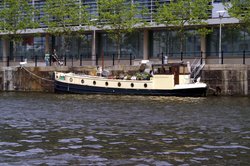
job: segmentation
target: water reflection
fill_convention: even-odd
[[[233,98],[223,97],[191,98],[136,96],[86,95],[73,95],[30,93],[0,93],[0,165],[165,165],[248,165],[250,156],[250,98],[242,97]]]

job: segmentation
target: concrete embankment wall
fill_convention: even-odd
[[[94,71],[94,68],[88,67],[72,67],[62,66],[58,67],[54,66],[46,67],[27,67],[23,66],[25,67],[2,67],[0,70],[0,90],[5,91],[28,91],[49,92],[53,92],[54,88],[54,71],[73,72],[84,72],[87,74],[92,71]]]
[[[61,66],[38,67],[27,67],[23,66],[25,67],[1,67],[0,70],[0,91],[27,91],[48,92],[53,92],[54,90],[54,80],[53,82],[54,75],[54,71],[70,72],[79,73],[91,74],[96,74],[97,70],[96,67],[90,66],[75,67]],[[140,68],[137,66],[117,66],[114,68],[106,68],[115,72],[128,71],[133,70],[137,70]]]
[[[212,64],[214,65],[205,65],[205,66],[202,71],[202,81],[208,84],[210,88],[210,92],[214,91],[218,94],[223,95],[235,95],[246,96],[250,96],[250,65],[232,64],[216,65]]]
[[[54,86],[53,81],[53,77],[54,71],[75,72],[83,72],[87,74],[96,72],[96,68],[91,66],[79,67],[72,67],[62,66],[58,67],[52,66],[50,67],[4,67],[0,68],[0,91],[30,91],[49,92],[53,92]],[[230,65],[226,64],[224,65],[206,65],[202,71],[201,80],[209,85],[209,93],[211,94],[215,93],[221,95],[237,95],[250,96],[250,65],[236,65],[234,64]],[[110,68],[110,70],[119,71],[139,70],[139,66],[121,66],[123,67]]]

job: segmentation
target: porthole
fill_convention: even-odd
[[[57,74],[56,76],[57,80],[59,78]]]
[[[147,88],[147,84],[145,82],[144,87]]]
[[[118,81],[118,87],[122,86],[121,85],[120,81],[119,83]]]
[[[96,85],[96,81],[93,81],[93,85]]]
[[[134,87],[134,85],[135,84],[131,83],[131,87]]]
[[[105,85],[108,86],[108,82],[105,82]]]
[[[68,79],[71,81],[69,82],[73,82],[73,78]]]
[[[84,79],[83,80],[82,78],[81,83],[84,84]]]

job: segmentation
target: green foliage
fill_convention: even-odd
[[[243,26],[248,28],[250,31],[250,1],[248,0],[232,0],[231,3],[229,3],[225,4],[228,11],[230,15],[231,16],[236,18],[240,20],[240,24],[241,22]]]
[[[87,6],[84,6],[79,3],[79,0],[47,0],[43,9],[44,15],[42,19],[43,23],[47,26],[47,32],[51,34],[56,36],[59,35],[69,35],[73,33],[73,31],[78,30],[83,30],[81,29],[74,29],[75,26],[83,25],[85,26],[89,24],[89,20],[90,16],[86,9],[87,9]]]
[[[141,26],[143,22],[141,18],[142,12],[144,10],[139,10],[137,5],[126,0],[98,0],[98,11],[99,15],[97,19],[97,25],[109,33],[110,38],[117,44],[118,50],[118,57],[120,53],[120,45],[123,35],[130,33],[134,31]]]
[[[199,26],[202,25],[207,25],[206,21],[209,17],[209,12],[212,8],[212,6],[208,3],[212,0],[177,0],[179,1],[170,2],[169,4],[165,3],[161,5],[158,4],[158,8],[154,16],[156,23],[160,24],[164,24],[166,27],[171,28],[177,29],[179,33],[181,42],[181,52],[182,50],[182,46],[184,35],[184,30],[186,25],[200,25],[198,26],[203,28],[200,30],[201,34],[202,35],[206,35],[205,34],[210,32],[209,30],[205,30],[204,26]]]
[[[179,0],[176,2],[172,2],[168,4],[164,4],[158,7],[156,14],[154,16],[156,22],[160,24],[164,24],[167,26],[175,26],[181,29],[183,28],[185,24],[191,25],[195,25],[206,24],[205,19],[206,21],[209,17],[209,12],[207,11],[211,10],[212,5],[209,5],[210,0],[194,0],[196,1],[190,0]]]
[[[208,34],[213,32],[213,29],[209,28],[211,29],[205,27],[201,27],[203,28],[199,28],[197,31],[199,35],[200,34],[202,36],[206,36]]]
[[[36,11],[34,7],[32,5],[31,1],[23,0],[2,0],[4,1],[0,1],[0,6],[2,7],[0,10],[0,32],[4,34],[3,36],[13,41],[17,41],[21,39],[20,32],[30,28],[34,28],[38,27],[38,23],[34,21],[34,16],[36,15]]]

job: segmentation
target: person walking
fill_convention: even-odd
[[[44,59],[45,61],[46,66],[49,66],[50,58],[50,54],[47,52],[46,51]]]

